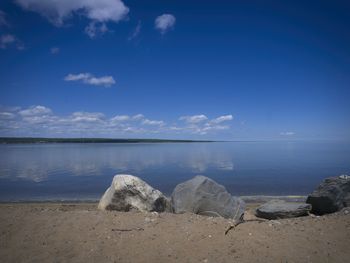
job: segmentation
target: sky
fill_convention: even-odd
[[[0,136],[65,137],[146,138],[244,140],[350,140],[350,1],[298,1],[220,0],[216,1],[172,0],[150,0],[146,1],[126,0],[45,0],[1,0],[0,5]]]

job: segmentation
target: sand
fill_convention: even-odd
[[[181,215],[133,212],[110,212],[98,211],[95,203],[21,203],[17,204],[0,204],[0,256],[1,262],[232,262],[349,262],[350,256],[350,214],[343,211],[333,214],[320,217],[309,216],[300,218],[261,222],[248,222],[238,226],[226,235],[224,233],[230,224],[230,220],[186,214]],[[245,218],[252,218],[255,205],[250,205]]]

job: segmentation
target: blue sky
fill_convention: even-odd
[[[324,139],[348,140],[350,132],[350,1],[344,1],[175,1],[80,0],[74,1],[6,0],[0,2],[0,136],[95,137],[219,139],[228,140],[267,140]]]

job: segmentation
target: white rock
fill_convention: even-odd
[[[152,211],[161,212],[172,212],[170,201],[159,191],[153,188],[145,182],[139,178],[131,175],[120,174],[115,176],[114,177],[111,186],[106,190],[99,203],[98,208],[102,210],[106,210],[129,211],[133,209],[146,212]]]
[[[340,174],[339,178],[347,180],[350,179],[350,176],[345,174],[341,175]]]

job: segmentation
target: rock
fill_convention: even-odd
[[[224,186],[218,184],[214,181],[204,176],[197,176],[189,180],[177,185],[172,194],[171,199],[172,205],[175,213],[191,212],[197,214],[211,216],[220,216],[226,218],[232,218],[238,221],[244,213],[245,209],[245,202],[239,198],[231,196],[231,194],[227,192]]]
[[[336,212],[341,210],[342,208],[350,206],[350,176],[346,175],[341,175],[341,176],[326,178],[308,197],[306,202],[312,205],[312,213],[319,215]]]
[[[345,179],[346,180],[350,179],[350,176],[348,175],[347,175],[343,174],[345,175],[340,175],[339,178],[341,179]]]
[[[310,204],[300,203],[296,203],[288,202],[281,200],[272,200],[262,205],[256,209],[256,216],[261,218],[270,219],[275,219],[290,218],[308,215],[308,213],[311,209],[311,205]]]
[[[106,190],[99,203],[98,208],[102,210],[106,210],[129,211],[133,209],[141,211],[145,211],[152,212],[150,211],[163,212],[172,212],[170,201],[159,191],[153,188],[145,182],[139,178],[131,175],[120,174],[115,176],[114,177],[111,186]]]

